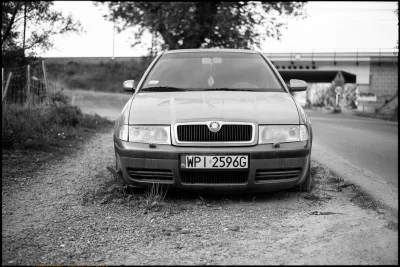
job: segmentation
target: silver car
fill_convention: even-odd
[[[167,51],[156,57],[137,84],[134,80],[124,81],[123,89],[133,93],[116,121],[113,136],[117,169],[127,185],[145,187],[155,183],[178,189],[214,192],[233,192],[275,191],[294,187],[301,191],[309,191],[311,186],[310,163],[312,143],[312,130],[310,121],[303,110],[292,97],[291,92],[307,90],[307,84],[300,80],[291,80],[287,86],[272,63],[261,53],[249,50],[229,49],[190,49]]]

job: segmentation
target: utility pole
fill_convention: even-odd
[[[114,60],[114,53],[115,39],[115,21],[113,21],[113,41],[112,56],[112,60]]]

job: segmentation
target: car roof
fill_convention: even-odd
[[[225,52],[248,53],[260,53],[258,52],[253,50],[243,49],[223,49],[213,48],[211,49],[181,49],[171,50],[164,52],[164,54],[181,53],[188,53],[207,52]]]

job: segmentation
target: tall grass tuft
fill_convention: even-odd
[[[153,183],[152,185],[145,194],[144,201],[144,205],[147,210],[149,210],[153,208],[159,207],[164,205],[164,202],[168,189],[164,191],[162,187],[159,183]]]

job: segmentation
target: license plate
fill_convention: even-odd
[[[248,169],[248,155],[228,155],[224,156],[220,155],[181,155],[181,169]]]

